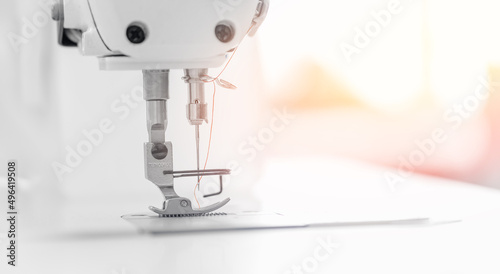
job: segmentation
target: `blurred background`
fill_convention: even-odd
[[[233,168],[234,174],[228,181],[225,196],[231,196],[236,205],[248,209],[259,209],[258,181],[268,160],[278,158],[332,157],[355,160],[394,168],[393,179],[402,180],[417,173],[432,175],[500,189],[500,67],[499,2],[491,0],[459,1],[362,0],[342,1],[320,0],[272,0],[268,18],[255,38],[245,40],[222,78],[238,86],[238,90],[230,91],[219,88],[216,94],[214,132],[208,168]],[[133,201],[141,205],[123,209],[125,213],[161,203],[161,194],[153,184],[144,179],[142,145],[147,139],[144,104],[141,99],[142,75],[139,71],[115,72],[99,72],[96,58],[81,56],[76,48],[61,48],[56,41],[56,24],[50,20],[50,1],[19,0],[0,2],[0,163],[13,159],[18,160],[25,210],[34,213],[56,208],[65,200],[121,206]],[[174,143],[174,163],[177,170],[194,169],[195,163],[194,130],[185,119],[186,90],[181,71],[172,71],[167,138]],[[98,129],[104,120],[112,129],[85,150],[85,155],[74,156],[74,152],[89,142],[88,135]],[[195,182],[186,180],[175,187],[179,193],[192,199]],[[207,152],[209,126],[204,126],[202,134],[202,156]],[[215,182],[207,178],[201,187],[204,194],[215,189]],[[211,86],[207,86],[207,98],[212,98]],[[201,200],[202,204],[220,200],[218,196],[212,200]],[[210,73],[216,76],[221,69],[214,69]]]
[[[260,37],[264,73],[267,90],[265,100],[280,106],[287,106],[302,115],[276,144],[274,153],[291,154],[322,154],[353,158],[397,168],[410,162],[416,172],[440,176],[498,188],[500,184],[498,140],[498,82],[499,38],[495,30],[499,24],[496,14],[500,7],[496,1],[311,1],[306,4],[302,1],[274,1],[276,6]],[[442,130],[445,137],[441,144],[427,145],[428,151],[417,145],[432,137],[435,131]]]

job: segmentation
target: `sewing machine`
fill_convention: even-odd
[[[144,145],[145,167],[146,178],[159,187],[165,197],[165,201],[162,208],[150,207],[152,211],[163,217],[174,217],[206,215],[222,207],[229,202],[229,198],[206,207],[194,208],[190,200],[179,196],[174,189],[174,179],[184,177],[196,177],[199,183],[202,176],[219,176],[220,191],[205,196],[214,196],[222,193],[222,177],[231,173],[229,169],[200,170],[199,141],[199,127],[208,122],[207,105],[205,98],[205,84],[220,80],[208,76],[208,68],[216,68],[222,66],[227,60],[227,55],[234,51],[247,35],[253,36],[265,19],[269,6],[269,0],[168,0],[161,1],[149,0],[59,0],[53,5],[52,16],[58,23],[58,42],[63,46],[78,47],[83,56],[97,56],[101,70],[142,70],[147,114],[147,128],[150,139]],[[188,87],[188,101],[186,112],[189,123],[195,127],[195,133],[197,156],[197,170],[173,171],[173,147],[171,142],[166,141],[165,134],[167,126],[167,102],[169,98],[169,71],[173,69],[183,69],[185,73],[183,79]]]

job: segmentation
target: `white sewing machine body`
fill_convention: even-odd
[[[231,1],[183,0],[160,1],[148,0],[139,1],[131,0],[111,0],[107,1],[89,0],[63,0],[55,12],[55,17],[61,19],[60,34],[60,41],[65,40],[62,44],[69,45],[78,45],[82,54],[86,56],[95,56],[99,58],[101,69],[110,70],[176,69],[197,68],[208,68],[219,67],[224,63],[226,53],[237,47],[254,23],[255,25],[250,34],[254,34],[265,16],[268,6],[268,1],[250,0]],[[144,32],[144,40],[139,43],[132,43],[127,36],[127,31],[130,26],[139,26]],[[222,24],[232,30],[230,41],[220,41],[215,33],[216,27]]]

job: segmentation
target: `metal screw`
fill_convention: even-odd
[[[146,37],[146,33],[144,29],[140,26],[136,25],[132,25],[127,28],[126,34],[129,41],[134,44],[139,44],[145,41]]]
[[[168,148],[163,144],[154,144],[154,145],[151,151],[152,155],[155,159],[160,160],[165,159],[168,154]]]
[[[231,41],[234,37],[234,33],[233,29],[230,25],[223,23],[216,25],[215,32],[216,36],[220,42],[227,43]]]
[[[180,204],[181,204],[182,207],[187,207],[188,206],[188,202],[186,200],[182,200]]]

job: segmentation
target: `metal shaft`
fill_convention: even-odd
[[[167,126],[167,101],[169,98],[169,70],[143,70],[144,94],[144,99],[146,100],[147,122],[147,126],[149,137],[149,142],[157,144],[165,143],[165,134]]]
[[[165,134],[167,125],[166,108],[166,101],[161,100],[153,101],[146,101],[147,118],[147,122],[149,137],[149,142],[154,143],[165,143]]]
[[[208,122],[207,106],[205,98],[205,83],[202,79],[202,77],[207,75],[208,71],[207,69],[186,69],[185,72],[185,80],[188,85],[188,95],[189,99],[187,107],[187,117],[191,125],[195,126],[196,153],[197,165],[197,170],[200,171],[200,158],[199,145],[200,139],[199,126],[203,124],[203,122]],[[198,176],[198,191],[200,188],[200,176]]]
[[[200,125],[204,122],[208,122],[207,106],[205,98],[205,82],[201,78],[207,75],[208,71],[207,69],[188,69],[184,71],[186,75],[184,79],[188,85],[188,99],[189,101],[187,107],[187,117],[191,125]]]

